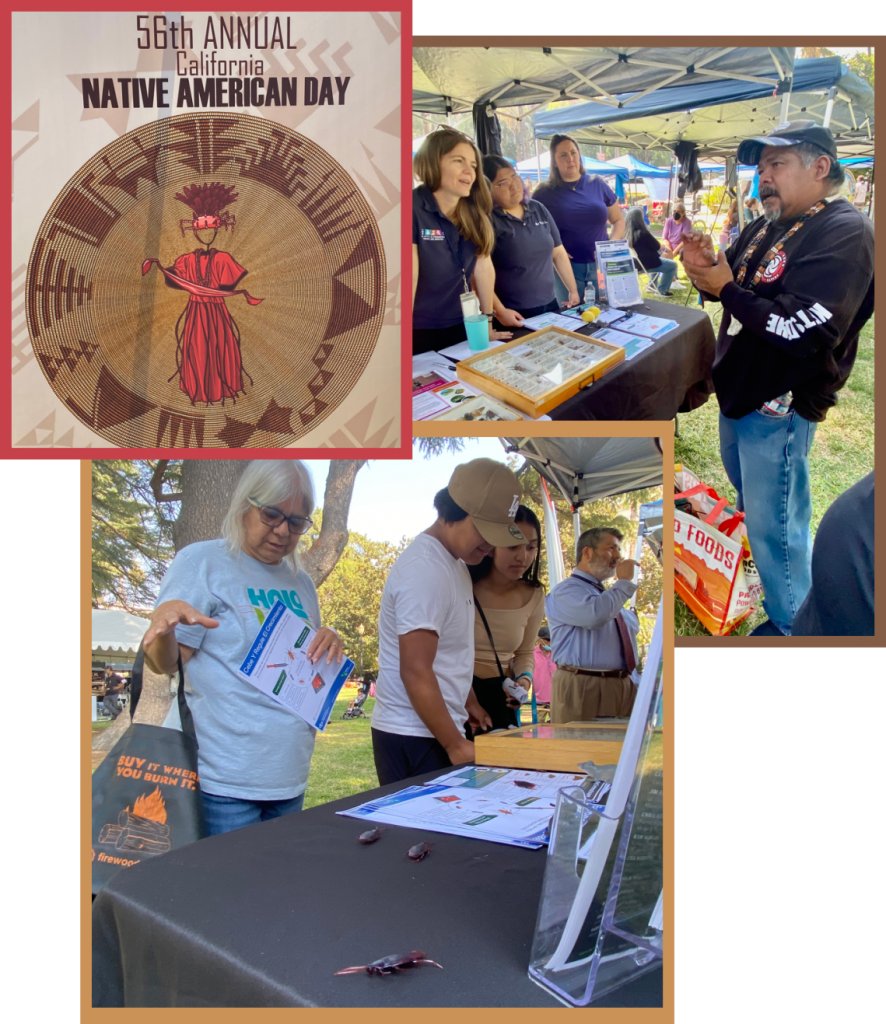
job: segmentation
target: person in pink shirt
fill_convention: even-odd
[[[664,225],[662,233],[662,242],[671,252],[663,254],[672,258],[676,257],[682,249],[684,232],[691,233],[692,228],[683,203],[679,202],[675,204],[672,216],[667,219]]]
[[[552,658],[550,643],[550,631],[548,627],[541,627],[538,632],[538,637],[534,651],[534,661],[533,684],[536,702],[543,704],[550,704],[552,679],[556,668]]]

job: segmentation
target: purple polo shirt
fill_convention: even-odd
[[[538,189],[532,197],[549,210],[560,233],[562,242],[573,263],[593,263],[596,259],[595,242],[608,240],[608,208],[617,202],[617,196],[601,177],[589,177],[586,173],[575,183],[565,183],[561,186]]]

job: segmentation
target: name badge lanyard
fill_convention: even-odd
[[[770,261],[783,249],[786,242],[802,227],[805,222],[825,208],[826,203],[819,201],[802,214],[789,230],[776,241],[772,245],[762,258],[749,285],[746,290],[753,292]],[[769,224],[764,224],[756,233],[741,258],[735,278],[737,284],[741,287],[745,279],[749,262],[769,228]],[[742,324],[734,317],[732,317],[727,329],[727,335],[734,336],[740,332]]]
[[[464,285],[464,292],[466,293],[471,291],[466,277],[466,273],[463,261],[459,253],[460,249],[460,245],[453,246],[452,240],[444,226],[443,233],[454,259],[462,274]],[[456,228],[456,237],[460,238],[457,227],[450,221],[446,218],[449,224]]]

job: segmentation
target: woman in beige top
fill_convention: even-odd
[[[544,591],[538,577],[541,529],[537,516],[527,507],[520,504],[515,521],[528,542],[511,547],[496,548],[476,566],[467,566],[472,577],[475,608],[475,656],[473,688],[478,701],[491,717],[493,729],[518,724],[515,709],[520,703],[508,695],[502,686],[506,678],[515,679],[525,690],[530,688],[534,663],[534,646],[539,625],[544,615]]]

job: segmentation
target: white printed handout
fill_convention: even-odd
[[[503,843],[537,848],[547,842],[547,828],[555,808],[559,790],[566,787],[581,786],[592,800],[601,801],[609,791],[609,783],[590,780],[586,775],[471,766],[458,768],[421,786],[413,786],[354,808],[336,813],[384,823],[472,837]]]
[[[641,352],[653,345],[653,339],[636,336],[609,328],[603,328],[594,335],[605,341],[623,346],[625,350],[625,360],[629,361]]]
[[[315,664],[311,664],[305,653],[316,634],[315,630],[278,599],[271,609],[239,670],[240,676],[270,698],[320,731],[326,726],[336,698],[355,664],[345,658],[339,666],[335,660],[326,665],[326,654]]]

